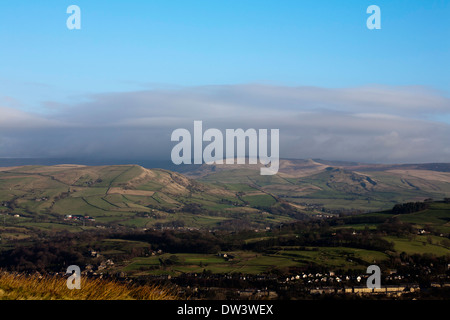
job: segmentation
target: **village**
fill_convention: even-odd
[[[352,296],[363,297],[369,297],[381,299],[391,297],[401,298],[405,294],[418,293],[422,290],[428,290],[432,288],[450,288],[450,277],[443,277],[431,283],[426,287],[422,287],[418,282],[414,282],[399,275],[390,278],[398,281],[392,281],[387,278],[382,281],[381,289],[369,289],[366,284],[367,275],[354,276],[317,274],[303,274],[287,278],[268,275],[251,275],[235,274],[231,275],[219,274],[210,274],[206,273],[197,274],[185,274],[175,277],[167,275],[150,276],[146,278],[163,283],[170,283],[175,284],[181,294],[187,295],[193,299],[236,299],[241,300],[294,298],[319,299],[324,296],[335,296],[348,297]],[[345,279],[339,281],[340,277]]]
[[[214,274],[207,270],[200,273],[184,273],[176,276],[168,274],[150,274],[143,276],[135,277],[122,271],[117,271],[113,260],[102,256],[98,251],[90,249],[87,254],[93,258],[100,258],[98,264],[87,264],[80,274],[90,278],[112,278],[119,281],[132,282],[136,281],[141,282],[155,283],[175,287],[180,296],[188,296],[192,299],[227,299],[246,300],[298,298],[317,299],[328,296],[355,297],[371,297],[375,299],[392,298],[399,298],[408,294],[415,294],[435,288],[450,288],[450,273],[434,275],[426,285],[417,280],[416,276],[409,274],[401,274],[395,269],[391,269],[382,277],[381,288],[369,288],[367,284],[369,274],[350,272],[300,272],[296,275],[268,274],[244,274],[240,273],[224,274]],[[234,256],[227,253],[217,253],[218,256],[228,261],[232,261]],[[153,251],[149,255],[156,256],[164,254],[163,250]]]

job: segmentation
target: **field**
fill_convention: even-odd
[[[262,176],[246,168],[199,173],[195,180],[174,172],[160,169],[147,169],[133,165],[91,167],[71,165],[4,168],[0,170],[0,229],[1,235],[0,250],[11,252],[16,247],[39,244],[41,240],[56,237],[77,236],[77,241],[67,240],[76,246],[80,257],[85,257],[89,247],[100,251],[102,259],[112,259],[116,263],[107,271],[114,274],[124,272],[130,276],[199,274],[204,272],[216,274],[289,274],[299,269],[316,268],[330,270],[363,270],[370,264],[390,263],[391,259],[400,255],[428,254],[439,257],[450,255],[450,202],[427,200],[426,209],[411,213],[393,214],[390,209],[401,200],[416,201],[433,196],[446,196],[448,192],[447,174],[443,172],[427,175],[420,171],[381,170],[359,166],[355,169],[335,167],[314,162],[300,162],[301,170],[295,170],[295,163],[284,163],[278,176]],[[84,234],[88,234],[91,240],[83,239]],[[34,263],[23,260],[28,267]],[[213,242],[205,244],[203,238]],[[117,237],[107,237],[115,232]],[[226,247],[234,249],[222,252]],[[396,227],[388,228],[392,222]]]
[[[389,236],[383,238],[387,240],[394,243],[394,249],[398,252],[404,252],[408,254],[432,254],[437,256],[441,256],[450,255],[450,247],[443,244],[444,238],[433,236],[418,236],[411,239],[406,238],[402,238]]]
[[[309,247],[304,249],[285,247],[272,254],[264,254],[248,251],[226,252],[227,258],[214,254],[167,253],[162,255],[135,258],[126,265],[118,269],[132,275],[137,276],[149,274],[163,274],[178,275],[184,273],[201,273],[206,270],[210,271],[215,274],[229,274],[233,273],[252,274],[259,274],[267,272],[274,269],[285,271],[292,267],[302,267],[315,264],[328,267],[332,270],[340,269],[345,270],[350,268],[357,269],[364,269],[365,265],[386,259],[388,257],[383,253],[374,251],[359,249],[340,247]],[[176,265],[165,265],[161,262],[174,256],[178,257]]]
[[[148,169],[135,165],[102,166],[94,167],[76,165],[32,166],[4,168],[0,169],[0,212],[7,215],[4,219],[4,227],[29,228],[33,226],[44,231],[78,231],[82,227],[94,227],[98,225],[116,225],[132,228],[177,227],[204,228],[231,228],[244,227],[261,229],[295,221],[301,215],[313,215],[325,212],[364,212],[390,209],[397,203],[433,198],[442,199],[450,194],[450,173],[430,170],[423,166],[416,168],[344,165],[310,160],[282,160],[279,175],[262,177],[257,169],[242,165],[233,168],[216,166],[214,170],[206,165],[184,175],[161,169]],[[439,217],[447,215],[445,211],[434,209],[426,215],[416,214],[400,217],[406,222],[437,225],[444,232],[448,232],[450,226]],[[94,219],[83,221],[65,220],[66,215],[90,216]],[[279,210],[282,203],[291,203],[289,211]],[[13,234],[4,234],[12,239]],[[16,220],[13,215],[20,215]]]
[[[260,176],[258,167],[253,169],[249,166],[241,165],[237,168],[230,169],[226,166],[210,166],[204,165],[185,174],[200,181],[224,186],[230,190],[240,190],[246,193],[259,191],[289,202],[309,207],[313,209],[322,208],[329,210],[378,211],[392,208],[395,204],[411,201],[421,201],[427,198],[442,199],[450,195],[450,174],[445,171],[440,172],[434,167],[430,165],[367,165],[336,163],[318,160],[280,160],[280,169],[278,174],[273,176]],[[442,165],[442,170],[446,170],[447,166]]]
[[[302,268],[314,266],[335,270],[357,269],[362,270],[371,264],[379,264],[388,261],[392,255],[399,255],[403,253],[410,255],[419,254],[426,254],[438,257],[450,256],[450,242],[448,238],[449,233],[439,234],[426,232],[420,235],[420,230],[432,228],[439,231],[448,230],[450,211],[450,203],[432,202],[428,209],[409,214],[394,215],[389,212],[372,213],[340,218],[343,222],[329,227],[334,232],[352,232],[357,235],[366,232],[377,233],[381,235],[379,228],[390,219],[398,218],[400,222],[411,224],[414,231],[403,236],[385,235],[380,238],[392,244],[392,249],[388,250],[363,249],[350,246],[295,246],[263,245],[264,252],[240,250],[213,254],[179,253],[175,251],[147,257],[138,257],[119,265],[116,270],[123,271],[134,276],[165,274],[175,276],[187,273],[200,273],[207,271],[216,274],[230,274],[234,273],[249,274],[257,274],[266,273],[276,270],[287,273],[296,268]],[[298,233],[294,232],[284,232],[280,230],[281,234],[277,231],[253,232],[240,239],[246,244],[255,244],[266,241],[279,241],[284,238],[288,242],[297,237]],[[164,263],[172,259],[172,263]]]
[[[423,228],[429,226],[433,227],[436,231],[444,233],[450,233],[450,228],[449,205],[442,203],[433,203],[431,207],[427,209],[422,211],[409,214],[404,214],[399,216],[399,220],[406,222],[411,223]]]
[[[263,227],[294,220],[286,216],[275,215],[265,212],[263,217],[259,209],[276,205],[278,201],[272,196],[243,184],[230,187],[198,182],[187,178],[180,174],[160,169],[148,169],[135,165],[105,166],[93,167],[73,165],[58,165],[56,166],[32,166],[5,168],[0,169],[0,212],[4,214],[3,226],[29,229],[33,227],[43,231],[54,232],[61,230],[78,232],[83,227],[94,227],[100,225],[116,225],[130,228],[177,227],[204,228],[217,228],[227,221],[232,221],[246,216],[246,220],[256,227]],[[66,219],[70,216],[88,216],[93,219]],[[12,239],[13,234],[5,234],[5,237]]]

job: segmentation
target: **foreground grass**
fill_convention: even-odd
[[[3,300],[176,300],[177,296],[172,290],[162,287],[145,285],[141,286],[126,284],[110,280],[81,278],[81,289],[68,290],[66,283],[67,279],[63,277],[51,276],[26,275],[16,273],[0,272],[0,299]]]

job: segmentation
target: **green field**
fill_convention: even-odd
[[[264,195],[255,195],[243,196],[242,198],[243,200],[248,202],[250,206],[257,207],[269,207],[275,204],[277,202],[276,201],[272,196],[263,194]]]
[[[177,173],[159,169],[150,170],[134,165],[88,167],[72,165],[60,166],[27,166],[0,171],[0,202],[6,202],[3,211],[10,215],[19,214],[30,221],[23,226],[31,226],[39,221],[35,218],[63,225],[44,228],[39,224],[35,226],[44,231],[53,231],[62,228],[70,231],[77,228],[68,227],[63,218],[68,215],[92,216],[97,224],[117,224],[132,228],[146,228],[158,225],[172,226],[173,224],[197,228],[209,228],[220,227],[224,221],[245,217],[247,221],[252,221],[252,226],[261,227],[294,220],[286,216],[269,214],[268,219],[263,219],[256,209],[248,210],[254,207],[269,207],[277,204],[277,200],[273,197],[245,184],[227,185],[221,184],[201,183],[187,178]],[[13,224],[17,222],[8,218],[8,222]]]
[[[297,166],[298,170],[290,169],[284,171],[280,169],[283,175],[261,176],[258,170],[251,170],[250,167],[239,169],[223,169],[209,172],[206,167],[192,171],[193,176],[200,175],[199,180],[205,182],[225,185],[231,190],[240,191],[244,193],[250,193],[256,190],[261,190],[290,202],[318,206],[331,210],[349,210],[378,211],[392,208],[396,204],[411,201],[423,200],[427,198],[442,199],[450,195],[450,175],[447,181],[443,180],[441,176],[434,178],[435,171],[429,171],[429,175],[414,176],[405,171],[393,173],[388,170],[392,167],[387,166],[385,171],[378,168],[374,170],[369,166],[354,171],[345,167],[325,167],[321,163],[313,161],[304,161],[299,164],[294,161],[281,160],[281,164],[287,163],[288,168]],[[310,174],[301,175],[297,177],[298,172],[305,170],[311,170]]]
[[[182,273],[200,273],[205,270],[209,270],[213,273],[228,273],[259,274],[269,272],[274,269],[286,271],[293,267],[298,267],[310,265],[318,265],[327,267],[331,270],[354,268],[352,269],[364,269],[368,264],[377,262],[387,259],[387,255],[380,252],[368,250],[339,247],[310,247],[305,250],[298,250],[298,248],[293,248],[285,247],[272,254],[264,254],[247,251],[227,252],[228,255],[232,255],[234,259],[228,260],[215,254],[169,253],[148,257],[143,257],[135,258],[119,270],[135,275],[154,274],[169,274],[174,275]],[[179,262],[175,265],[165,265],[160,262],[172,256],[177,256]]]
[[[408,254],[432,254],[438,256],[450,255],[450,247],[444,246],[442,242],[445,238],[434,236],[417,236],[411,239],[388,236],[383,238],[394,243],[394,249],[399,253],[404,252]]]
[[[159,256],[140,256],[120,263],[114,268],[133,274],[164,274],[198,273],[206,270],[216,273],[236,273],[259,274],[279,269],[285,272],[297,267],[320,266],[331,269],[361,269],[370,264],[388,260],[390,254],[430,254],[441,256],[450,254],[448,235],[450,231],[450,202],[430,202],[428,209],[413,213],[393,215],[390,210],[358,214],[353,211],[340,217],[335,212],[326,218],[318,215],[332,209],[354,209],[362,212],[382,208],[391,209],[393,205],[404,199],[414,199],[447,194],[447,183],[442,181],[432,183],[421,178],[403,178],[380,171],[368,172],[329,168],[305,176],[261,176],[251,170],[229,170],[207,175],[195,180],[174,172],[159,169],[151,170],[132,165],[91,167],[79,166],[30,166],[0,171],[0,211],[3,215],[2,247],[11,246],[10,240],[25,241],[46,235],[59,235],[69,232],[76,234],[90,230],[109,230],[115,228],[132,232],[142,232],[146,229],[171,230],[190,232],[197,229],[207,234],[219,231],[231,232],[227,236],[241,246],[234,246],[233,259],[228,260],[213,254],[205,254],[170,252]],[[127,256],[134,250],[148,249],[152,243],[112,239],[95,244],[103,254],[113,257]],[[412,228],[408,235],[400,237],[396,230],[384,231],[393,217]],[[333,233],[353,237],[353,230],[355,235],[366,233],[363,244],[348,239],[344,242],[334,242]],[[368,241],[373,236],[392,242],[394,248],[382,241],[384,249],[366,250],[356,248],[379,248]],[[66,215],[92,216],[96,221],[67,220]],[[310,222],[305,229],[289,229],[297,220]],[[162,263],[173,256],[177,257],[175,263]],[[307,248],[295,246],[299,237]],[[416,234],[422,229],[426,229],[427,235]],[[310,229],[315,231],[302,238]],[[324,224],[320,229],[315,222]],[[318,205],[307,210],[308,205]]]
[[[436,231],[444,233],[450,233],[450,205],[443,203],[433,203],[430,208],[422,211],[409,214],[403,214],[398,216],[400,220],[406,222],[410,223],[415,224],[419,227],[424,227],[429,226],[433,227]]]

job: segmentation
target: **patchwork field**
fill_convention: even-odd
[[[277,205],[277,199],[266,193],[242,184],[230,188],[219,185],[198,182],[177,173],[161,169],[148,169],[135,165],[102,166],[96,167],[73,165],[59,165],[55,166],[31,166],[4,168],[0,169],[0,212],[4,214],[4,226],[26,227],[34,227],[42,231],[55,231],[59,230],[78,231],[80,227],[90,227],[113,224],[133,228],[172,227],[209,228],[218,228],[225,222],[240,219],[248,222],[248,227],[264,227],[294,220],[288,216],[266,212],[262,213],[261,209]],[[68,219],[69,216],[89,217],[89,219]]]
[[[392,208],[395,204],[411,201],[421,201],[428,198],[441,199],[450,196],[450,176],[448,164],[398,165],[378,165],[347,163],[318,160],[280,160],[280,169],[277,175],[271,176],[260,176],[259,168],[246,165],[234,166],[220,165],[210,166],[206,165],[187,171],[186,175],[201,181],[223,186],[230,190],[237,190],[241,187],[243,192],[259,191],[289,202],[309,207],[312,211],[323,208],[327,210],[379,211]]]
[[[322,265],[334,270],[341,269],[345,270],[350,268],[355,269],[363,269],[367,263],[371,263],[387,259],[387,255],[383,253],[375,251],[341,247],[330,248],[326,247],[310,247],[305,250],[286,247],[273,254],[263,254],[252,252],[241,251],[233,252],[226,252],[227,258],[222,257],[216,254],[198,254],[180,253],[176,254],[168,253],[156,256],[135,258],[125,265],[117,269],[136,276],[151,274],[156,275],[163,274],[178,275],[184,273],[201,273],[206,270],[215,274],[219,273],[228,274],[234,273],[251,274],[260,274],[275,269],[286,271],[291,267],[299,267],[306,266],[310,264]],[[163,262],[171,258],[176,261],[174,265],[166,264]]]

